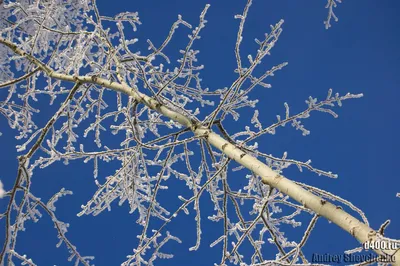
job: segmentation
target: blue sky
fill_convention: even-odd
[[[264,32],[269,31],[269,25],[284,19],[283,32],[270,57],[264,59],[261,69],[265,70],[286,60],[290,64],[268,81],[273,85],[271,89],[257,88],[251,96],[260,100],[257,108],[260,112],[260,119],[267,125],[275,121],[275,115],[284,113],[284,101],[289,104],[293,112],[300,111],[305,107],[304,101],[310,96],[324,99],[329,88],[341,94],[349,92],[365,94],[363,98],[344,102],[343,107],[334,109],[340,116],[336,119],[324,113],[315,113],[303,122],[311,134],[306,137],[291,127],[280,128],[275,136],[268,135],[259,140],[260,151],[280,156],[287,150],[290,158],[306,161],[311,158],[314,166],[340,174],[338,179],[332,179],[307,172],[300,173],[294,168],[283,173],[289,178],[319,187],[350,201],[366,213],[372,227],[376,229],[387,219],[393,220],[386,232],[387,236],[400,239],[400,198],[394,197],[400,190],[400,180],[398,172],[400,142],[398,137],[400,132],[398,105],[400,81],[399,18],[400,2],[392,0],[381,1],[375,0],[353,1],[346,0],[335,10],[340,20],[326,32],[323,23],[326,17],[325,1],[287,0],[274,0],[266,1],[254,0],[245,28],[242,52],[244,56],[256,49],[254,38],[262,38]],[[146,48],[146,39],[150,38],[155,45],[160,44],[179,13],[190,23],[196,25],[200,13],[207,2],[211,4],[207,17],[208,22],[194,48],[200,50],[199,61],[206,66],[201,75],[204,84],[212,90],[229,86],[236,76],[233,72],[235,66],[234,47],[238,22],[232,16],[242,12],[245,0],[197,1],[132,1],[115,0],[97,2],[101,14],[111,16],[124,11],[138,11],[142,24],[132,36],[139,38],[142,47]],[[88,216],[77,218],[76,214],[95,191],[91,166],[76,161],[67,166],[59,163],[35,172],[33,190],[37,196],[46,199],[62,187],[75,191],[74,195],[61,199],[56,206],[59,219],[70,223],[69,238],[83,255],[95,255],[95,265],[119,265],[136,245],[136,236],[142,230],[135,222],[135,215],[129,215],[127,206],[114,205],[111,212],[105,212],[96,217]],[[172,243],[164,250],[175,252],[174,260],[159,261],[159,265],[209,265],[220,260],[220,245],[210,249],[208,245],[220,235],[221,226],[207,221],[206,217],[212,213],[203,212],[203,242],[198,252],[189,252],[188,248],[195,244],[195,224],[192,216],[178,218],[167,227],[169,231],[183,240],[183,244]],[[20,233],[18,245],[20,253],[25,253],[39,265],[72,265],[65,262],[68,255],[65,248],[54,248],[57,241],[55,230],[49,219],[43,218],[39,223],[27,225],[27,231]],[[321,218],[305,249],[309,256],[314,252],[340,254],[347,248],[353,248],[357,243],[350,235]],[[17,168],[14,131],[8,129],[4,118],[0,118],[1,132],[0,177],[8,190],[14,180]],[[185,46],[190,31],[181,27],[168,49],[174,55]],[[226,123],[227,130],[232,133],[249,122],[251,117],[242,112],[241,123]],[[167,200],[180,194],[184,186],[176,183],[163,197]],[[229,176],[229,182],[245,182],[243,171]],[[202,204],[207,211],[207,199]],[[5,235],[0,230],[0,240]]]

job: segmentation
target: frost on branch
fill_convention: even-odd
[[[342,107],[342,101],[350,99],[356,99],[362,97],[362,94],[352,94],[348,93],[341,97],[337,92],[334,96],[332,89],[330,89],[325,99],[321,101],[310,96],[308,100],[306,100],[307,108],[301,112],[296,114],[291,114],[288,103],[284,103],[285,113],[283,117],[280,115],[276,115],[278,121],[268,126],[263,126],[259,118],[259,111],[256,109],[250,122],[256,130],[252,130],[249,126],[246,126],[244,131],[237,132],[229,137],[230,141],[233,143],[238,143],[242,149],[243,149],[253,156],[264,158],[268,166],[269,166],[277,172],[280,173],[285,169],[294,164],[302,172],[304,168],[315,173],[333,178],[337,178],[337,175],[329,171],[324,171],[311,166],[311,160],[303,162],[287,158],[287,154],[286,151],[281,159],[269,154],[264,153],[258,150],[258,143],[254,142],[253,146],[248,143],[254,141],[261,136],[265,134],[270,134],[274,135],[279,127],[284,127],[288,124],[301,132],[303,136],[307,136],[311,132],[302,124],[302,120],[309,118],[312,112],[317,111],[323,112],[332,115],[335,119],[339,116],[331,109],[336,106]],[[228,134],[223,127],[219,123],[219,128],[226,137]]]
[[[171,240],[181,243],[181,239],[171,235],[167,230],[166,235],[163,239],[159,239],[162,235],[154,230],[152,231],[157,235],[151,240],[151,244],[145,248],[140,250],[140,255],[134,256],[130,255],[126,257],[129,259],[120,265],[125,266],[132,266],[145,264],[148,265],[153,266],[156,259],[171,259],[175,256],[172,254],[162,253],[161,249],[165,244]],[[147,256],[150,252],[151,256]],[[134,249],[134,252],[138,251]]]
[[[331,26],[331,20],[334,19],[336,23],[338,21],[338,17],[336,16],[334,12],[334,8],[336,8],[338,4],[338,3],[342,3],[342,0],[327,0],[327,3],[325,7],[326,8],[328,9],[328,15],[326,21],[324,21],[325,27],[327,29],[329,29]]]
[[[67,165],[75,159],[93,167],[95,190],[78,215],[95,215],[123,204],[128,205],[140,231],[132,253],[122,265],[153,265],[157,259],[170,259],[174,255],[163,253],[163,247],[171,240],[182,242],[165,230],[166,226],[183,212],[193,218],[192,231],[187,231],[197,239],[190,244],[190,251],[197,251],[203,243],[202,235],[208,232],[203,227],[205,217],[220,225],[221,232],[209,246],[221,249],[220,265],[231,263],[238,265],[279,264],[309,264],[302,249],[310,235],[319,216],[303,204],[298,204],[276,189],[264,184],[259,176],[241,166],[232,166],[232,158],[223,150],[230,144],[241,151],[240,159],[248,157],[260,158],[277,173],[282,173],[291,165],[322,175],[335,178],[336,174],[313,167],[310,160],[303,162],[289,158],[287,151],[280,155],[274,155],[263,152],[255,140],[265,134],[275,134],[277,129],[289,124],[304,135],[310,134],[303,122],[314,111],[326,112],[337,118],[333,107],[342,105],[343,100],[362,97],[361,94],[332,95],[332,89],[323,101],[310,97],[306,102],[306,110],[293,115],[288,104],[284,104],[284,115],[271,125],[263,126],[263,118],[256,108],[248,126],[231,134],[224,127],[229,119],[238,120],[241,114],[257,107],[259,95],[271,87],[270,80],[287,66],[286,62],[259,70],[271,54],[282,33],[284,20],[280,20],[270,27],[262,37],[251,36],[257,47],[248,55],[241,55],[241,44],[245,41],[244,28],[252,2],[248,0],[242,13],[234,17],[239,20],[236,42],[233,47],[236,59],[235,80],[222,89],[204,88],[200,72],[204,67],[198,60],[197,42],[201,37],[207,24],[206,16],[210,6],[206,5],[196,22],[189,23],[179,14],[162,43],[147,40],[148,51],[138,51],[139,40],[124,33],[134,31],[141,25],[138,12],[124,12],[110,17],[100,15],[94,1],[8,1],[0,6],[0,49],[0,88],[8,91],[0,102],[0,111],[18,138],[19,166],[15,186],[6,193],[0,184],[0,196],[10,199],[6,210],[0,217],[11,221],[6,230],[6,240],[0,255],[0,263],[18,261],[33,266],[32,260],[16,252],[17,233],[25,229],[25,223],[31,221],[38,222],[45,213],[52,220],[59,240],[57,247],[66,246],[75,265],[90,265],[92,257],[82,256],[66,236],[70,224],[57,219],[55,203],[63,196],[72,195],[70,191],[62,189],[45,203],[31,192],[32,175],[41,169],[61,162]],[[296,184],[324,200],[338,201],[360,215],[364,222],[368,223],[363,213],[350,203],[325,191],[300,183]],[[188,31],[187,42],[177,58],[167,55],[166,50],[178,30]],[[161,193],[167,193],[173,182],[181,182],[187,189],[180,195],[167,194],[171,198],[179,199],[180,207],[173,209],[166,200],[160,200]],[[294,230],[301,230],[302,239],[293,239],[282,230],[287,224]],[[223,137],[222,152],[208,139],[218,133]],[[202,207],[204,196],[211,199],[213,211],[207,214]],[[266,258],[264,251],[272,247],[279,251],[273,259]],[[47,104],[52,105],[52,111],[41,114],[43,119],[38,119],[40,108]],[[328,26],[336,5],[336,1],[329,1]],[[234,171],[238,172],[238,179],[232,181],[230,174]],[[198,119],[200,112],[205,112],[205,119]],[[300,220],[309,224],[305,229]],[[109,174],[110,165],[116,166]]]
[[[5,241],[1,254],[1,259],[12,263],[15,257],[20,260],[22,265],[35,265],[32,260],[27,258],[26,255],[21,255],[15,251],[18,233],[25,230],[25,224],[30,221],[37,222],[43,217],[43,211],[49,216],[52,221],[57,232],[59,241],[56,247],[60,247],[64,243],[70,254],[68,261],[74,260],[76,265],[84,265],[89,266],[93,257],[81,256],[74,245],[67,239],[66,234],[68,230],[69,224],[59,221],[54,213],[55,209],[54,203],[62,196],[73,193],[64,189],[63,189],[50,198],[47,204],[46,204],[39,198],[33,195],[30,191],[31,176],[30,171],[26,169],[27,163],[21,162],[19,166],[17,181],[18,187],[12,191],[10,196],[12,204],[8,207],[6,211],[0,218],[5,218],[10,220],[6,228],[8,233],[6,234]],[[17,200],[16,195],[18,193],[23,194],[19,204],[16,204]]]
[[[25,254],[23,255],[18,254],[16,251],[12,250],[10,250],[10,254],[17,258],[21,261],[21,265],[37,266],[35,265],[37,264],[33,263],[32,259],[28,259],[26,255]]]

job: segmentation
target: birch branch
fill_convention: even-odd
[[[380,237],[380,234],[339,207],[311,193],[287,178],[277,173],[256,158],[250,155],[211,130],[192,119],[176,111],[170,109],[163,104],[141,92],[137,88],[133,88],[124,83],[119,83],[95,76],[74,76],[56,72],[46,65],[21,49],[13,43],[3,38],[0,38],[0,43],[8,47],[14,52],[19,55],[26,58],[44,72],[51,78],[80,84],[89,83],[104,87],[122,93],[134,98],[136,101],[182,125],[191,129],[195,136],[203,137],[209,143],[233,160],[245,167],[257,175],[261,177],[263,183],[277,189],[317,214],[324,217],[349,233],[361,243],[379,241],[388,242],[383,246],[391,247],[388,239]],[[377,254],[384,256],[386,255],[393,256],[394,261],[394,265],[400,265],[400,249],[395,250],[373,249]]]

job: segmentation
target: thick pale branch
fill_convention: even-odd
[[[207,135],[207,139],[209,143],[224,153],[229,157],[261,177],[264,183],[276,188],[293,199],[310,209],[334,223],[352,235],[361,243],[368,241],[378,241],[377,232],[348,213],[344,211],[341,207],[334,205],[304,189],[292,181],[277,173],[257,159],[246,153],[231,143],[208,129],[200,128],[195,131],[195,134],[203,135]],[[384,254],[394,255],[395,261],[395,265],[400,265],[400,249],[396,250],[374,250],[378,255],[386,255]]]
[[[317,214],[326,218],[340,227],[352,235],[361,243],[368,241],[379,241],[379,236],[377,232],[348,213],[344,211],[341,207],[334,205],[306,190],[292,181],[275,172],[265,164],[215,133],[210,129],[200,125],[191,119],[171,109],[152,98],[130,87],[126,83],[122,84],[94,76],[74,76],[55,72],[47,66],[22,50],[12,43],[4,38],[0,38],[0,43],[6,45],[16,53],[23,56],[36,65],[50,77],[61,80],[79,83],[91,83],[123,93],[135,98],[139,102],[160,113],[174,121],[190,128],[196,136],[204,137],[209,143],[221,151],[229,157],[261,177],[264,183],[277,189],[303,205],[305,207],[310,209]],[[374,251],[380,255],[390,255],[394,257],[394,265],[400,265],[400,249],[396,250],[383,250],[375,249]],[[392,245],[385,245],[390,247]]]

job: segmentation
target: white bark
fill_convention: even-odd
[[[14,51],[18,55],[25,56],[49,76],[56,79],[78,83],[91,83],[123,93],[134,98],[139,102],[175,121],[192,130],[195,135],[204,137],[209,143],[240,164],[244,166],[262,178],[263,183],[273,187],[300,203],[305,207],[326,218],[343,229],[354,237],[361,243],[378,240],[378,233],[374,230],[337,206],[332,204],[304,189],[292,181],[275,172],[269,167],[254,157],[243,151],[206,127],[196,125],[192,120],[181,114],[175,111],[171,110],[154,99],[140,92],[124,83],[111,82],[111,81],[93,76],[73,76],[55,72],[44,64],[17,47],[16,45],[0,37],[0,43],[4,44]],[[386,254],[394,256],[395,261],[394,265],[400,265],[400,249],[394,250],[383,250],[375,249],[374,251],[381,256]]]
[[[305,207],[310,209],[337,225],[357,239],[361,243],[377,241],[377,232],[339,207],[315,195],[281,175],[278,174],[269,167],[252,156],[247,154],[234,145],[225,140],[218,135],[206,129],[196,129],[195,134],[200,135],[207,134],[209,143],[223,152],[229,157],[261,177],[264,183],[278,189],[283,193],[300,203]],[[400,265],[400,249],[395,250],[373,250],[380,255],[386,255],[384,254],[394,255],[395,261],[395,265]]]

